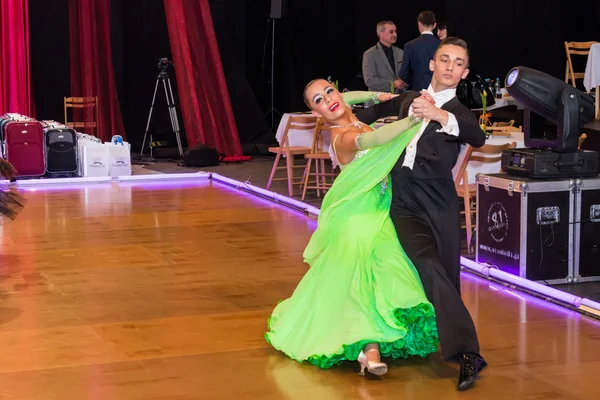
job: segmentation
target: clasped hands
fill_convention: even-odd
[[[412,107],[413,115],[418,118],[431,120],[440,122],[442,125],[446,125],[448,120],[448,116],[447,112],[435,106],[435,101],[431,95],[427,91],[423,90],[420,97],[418,97],[413,100]]]
[[[443,126],[448,123],[448,113],[445,111],[435,106],[435,101],[431,95],[425,90],[421,90],[421,96],[414,99],[412,105],[413,116],[422,119],[427,119],[440,122]],[[382,93],[378,95],[378,100],[381,102],[389,101],[395,97],[400,96],[399,94]]]

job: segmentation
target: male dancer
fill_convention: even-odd
[[[427,93],[407,92],[390,101],[373,106],[357,114],[357,119],[369,124],[382,117],[396,115],[403,118],[411,114],[423,119],[422,127],[403,153],[392,171],[392,201],[390,214],[402,246],[419,273],[426,295],[435,307],[438,331],[445,360],[460,361],[459,390],[466,390],[473,386],[480,372],[487,364],[481,356],[477,335],[472,319],[461,298],[460,291],[460,220],[459,203],[452,176],[452,170],[460,152],[461,143],[467,143],[475,147],[481,147],[485,142],[485,135],[473,113],[458,101],[456,90],[459,81],[468,75],[468,51],[466,43],[461,39],[450,37],[441,42],[429,67],[433,74]]]

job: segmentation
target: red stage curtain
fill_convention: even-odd
[[[8,112],[34,116],[32,96],[31,92],[30,61],[29,29],[28,18],[28,0],[0,0],[0,116]]]
[[[242,151],[221,61],[208,0],[165,0],[164,2],[175,71],[182,114],[189,148],[201,143],[215,148],[228,156],[241,155]]]
[[[93,134],[104,141],[110,141],[113,135],[120,135],[125,136],[115,79],[112,58],[110,20],[110,0],[69,0],[70,53],[71,75],[71,97],[98,97],[98,122],[94,110],[87,108],[83,114],[75,112],[74,116],[76,120],[85,122],[96,121],[97,129],[87,127],[78,129],[84,133]]]

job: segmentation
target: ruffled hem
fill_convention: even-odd
[[[312,355],[305,360],[299,359],[293,355],[273,345],[266,332],[265,339],[269,344],[289,357],[299,362],[306,361],[323,369],[330,369],[346,360],[355,361],[363,348],[370,343],[378,343],[381,357],[391,357],[392,359],[407,358],[414,356],[426,357],[428,354],[435,353],[438,349],[439,340],[435,318],[435,312],[432,305],[423,303],[411,308],[394,310],[394,317],[399,325],[407,327],[407,334],[402,338],[392,342],[364,339],[351,344],[341,344],[339,349],[332,354],[324,355]],[[271,329],[271,315],[267,321],[269,332]]]

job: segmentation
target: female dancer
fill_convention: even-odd
[[[315,115],[329,123],[332,135],[332,145],[342,170],[323,201],[317,227],[304,253],[305,260],[311,267],[290,298],[279,303],[269,318],[266,339],[272,346],[299,362],[306,360],[322,368],[329,368],[345,360],[359,360],[361,376],[366,370],[376,375],[387,373],[387,365],[380,360],[380,356],[394,358],[426,355],[437,351],[438,341],[434,310],[425,295],[416,271],[401,247],[389,215],[391,196],[388,175],[404,149],[419,129],[420,121],[410,117],[374,130],[358,121],[347,105],[373,99],[377,94],[366,92],[349,92],[342,95],[326,80],[315,80],[306,85],[303,98]],[[379,100],[389,100],[393,95],[379,95]]]

